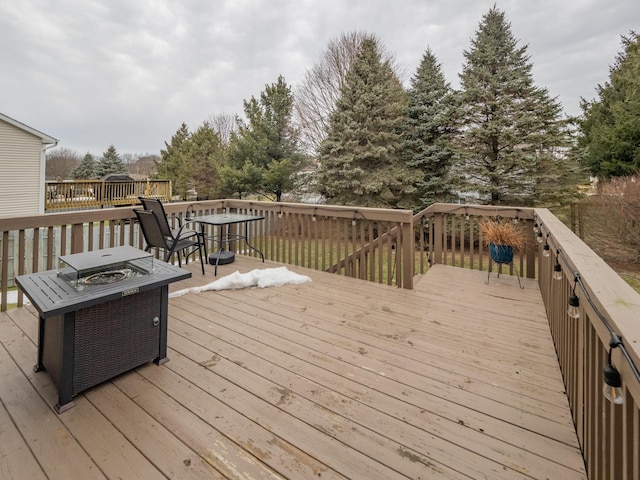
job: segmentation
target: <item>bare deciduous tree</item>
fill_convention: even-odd
[[[133,175],[151,177],[156,174],[156,162],[160,161],[160,156],[156,155],[147,154],[145,155],[139,155],[134,158],[132,162],[127,163],[127,167],[129,174]]]
[[[334,110],[336,102],[340,97],[346,76],[350,69],[363,40],[370,39],[376,43],[384,61],[390,65],[393,71],[397,73],[394,56],[386,51],[380,40],[374,35],[362,32],[343,33],[329,42],[327,49],[322,53],[319,61],[309,70],[305,72],[302,82],[295,92],[295,102],[294,111],[295,121],[300,129],[302,140],[309,153],[316,152],[319,145],[326,137],[328,131],[330,115]]]
[[[232,133],[238,130],[238,119],[237,115],[225,113],[222,113],[217,115],[209,117],[208,123],[209,123],[214,131],[217,132],[223,145],[229,145]]]
[[[51,180],[60,179],[69,179],[72,171],[80,164],[82,157],[79,153],[70,149],[61,147],[48,152],[46,158],[46,178]]]
[[[625,177],[614,177],[598,182],[595,190],[592,195],[585,197],[578,205],[579,219],[579,231],[584,233],[584,241],[608,263],[618,271],[637,271],[640,263],[640,195],[640,175]]]

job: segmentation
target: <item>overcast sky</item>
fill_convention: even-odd
[[[458,88],[464,50],[468,50],[483,15],[494,5],[506,13],[515,37],[529,49],[535,83],[559,98],[567,114],[578,115],[580,97],[595,99],[597,84],[605,82],[617,53],[623,49],[619,37],[640,29],[640,0],[268,0],[0,0],[0,112],[59,140],[59,147],[101,155],[112,143],[120,153],[158,154],[184,121],[192,131],[205,120],[219,114],[243,114],[243,100],[256,96],[281,74],[293,89],[316,62],[331,40],[343,33],[358,31],[377,35],[404,70],[406,86],[416,69],[425,50],[430,47],[439,60],[448,82]]]

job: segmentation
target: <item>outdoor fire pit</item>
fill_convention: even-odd
[[[132,247],[124,246],[60,257],[60,269],[18,276],[16,282],[39,312],[38,359],[34,371],[46,370],[58,388],[59,398],[55,408],[58,413],[74,406],[73,397],[83,391],[149,361],[161,364],[166,361],[168,285],[173,282],[189,278],[192,273],[156,259],[150,254]]]

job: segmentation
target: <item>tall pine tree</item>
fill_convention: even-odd
[[[376,42],[372,39],[363,39],[359,53],[345,81],[342,94],[331,117],[329,134],[320,147],[318,185],[331,203],[375,207],[398,207],[414,189],[411,171],[401,159],[401,128],[407,104],[406,94],[388,62],[382,62]]]
[[[193,188],[193,175],[187,158],[186,145],[190,135],[186,123],[182,123],[180,127],[172,137],[170,143],[165,142],[165,149],[161,150],[161,159],[156,162],[156,177],[160,179],[167,179],[172,181],[172,189],[174,194],[186,199],[186,193],[188,189]]]
[[[110,145],[101,158],[97,165],[96,173],[100,177],[110,174],[119,173],[127,173],[126,167],[114,145]]]
[[[276,201],[281,201],[283,193],[293,188],[296,173],[302,167],[305,158],[300,146],[299,135],[292,122],[293,102],[293,95],[284,78],[280,75],[276,83],[266,86],[259,99],[253,97],[244,103],[244,112],[248,122],[241,122],[238,131],[232,134],[227,167],[221,170],[223,184],[239,195],[247,193],[258,193],[271,198]]]
[[[582,100],[581,104],[583,115],[580,126],[579,146],[582,160],[590,169],[593,175],[601,177],[622,176],[637,173],[640,169],[640,36],[632,31],[628,37],[622,36],[623,50],[616,58],[615,64],[610,70],[610,79],[603,85],[598,85],[597,91],[599,99],[589,102]]]
[[[366,39],[373,40],[380,47],[381,43],[376,36],[362,31],[355,31],[346,33],[342,33],[337,37],[330,40],[327,47],[321,54],[318,62],[310,69],[306,71],[295,93],[295,113],[296,121],[300,126],[301,136],[311,152],[316,153],[321,143],[327,136],[330,126],[330,118],[343,89],[345,79],[357,57],[362,41]],[[391,67],[396,71],[394,56],[382,47],[380,53],[384,62],[388,62]]]
[[[548,202],[553,197],[555,202],[569,188],[559,183],[560,176],[569,176],[572,171],[571,160],[564,153],[568,144],[564,121],[560,120],[561,106],[557,100],[550,97],[547,90],[534,85],[526,46],[519,47],[504,13],[493,7],[482,19],[469,51],[464,52],[465,61],[460,77],[462,90],[458,93],[454,125],[460,133],[457,138],[457,173],[464,181],[459,188],[479,194],[480,198],[492,204],[519,204],[530,205]]]
[[[189,137],[184,144],[183,152],[185,157],[187,168],[190,173],[188,184],[197,191],[198,198],[203,199],[209,199],[218,198],[220,190],[220,179],[219,168],[222,163],[226,148],[223,144],[218,132],[214,130],[208,121],[204,121]]]
[[[96,179],[100,176],[97,173],[97,163],[92,155],[88,151],[84,157],[80,164],[71,172],[71,178],[78,180],[87,180]]]
[[[416,188],[412,208],[419,210],[435,202],[446,202],[451,200],[453,188],[450,177],[450,169],[453,153],[450,143],[452,135],[452,129],[449,125],[451,105],[451,89],[444,76],[437,58],[431,50],[427,49],[415,74],[411,80],[411,86],[408,92],[409,104],[403,129],[404,139],[403,153],[406,163],[417,170],[415,184]]]

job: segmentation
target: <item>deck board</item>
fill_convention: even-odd
[[[312,277],[313,282],[280,287],[190,294],[169,300],[169,362],[160,367],[150,363],[76,396],[76,407],[57,416],[52,409],[57,394],[47,375],[30,371],[36,356],[37,319],[31,306],[0,313],[0,478],[230,478],[453,479],[586,479],[537,283],[524,278],[525,289],[519,289],[515,277],[493,275],[486,285],[486,273],[436,265],[409,291],[295,267],[289,268]],[[277,265],[239,256],[234,264],[219,267],[219,275]],[[193,278],[171,286],[171,290],[203,285],[215,279],[210,268],[203,279],[198,264],[189,264]]]

